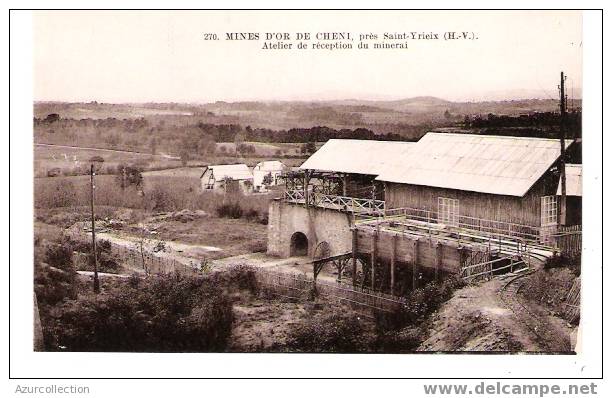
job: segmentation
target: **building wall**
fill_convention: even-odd
[[[319,243],[325,241],[330,245],[332,255],[350,252],[352,248],[352,234],[350,229],[352,225],[352,218],[350,214],[334,210],[319,208],[287,203],[280,200],[274,200],[270,202],[268,226],[268,241],[267,250],[268,254],[283,257],[290,257],[291,236],[296,232],[303,232],[308,239],[308,255],[312,257],[315,246]]]
[[[263,181],[266,175],[271,174],[272,178],[272,183],[268,186],[273,186],[277,185],[278,179],[281,174],[282,174],[282,170],[269,171],[261,170],[253,170],[253,183],[256,188],[263,186]]]
[[[430,210],[434,212],[438,212],[438,197],[445,197],[459,200],[459,209],[460,215],[490,220],[508,222],[532,226],[541,226],[541,197],[555,194],[557,180],[553,173],[549,173],[539,180],[524,197],[518,197],[503,195],[497,195],[441,188],[403,184],[391,183],[386,184],[385,197],[387,209],[407,207]]]

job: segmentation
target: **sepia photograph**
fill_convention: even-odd
[[[143,11],[42,11],[33,13],[34,89],[33,117],[34,263],[34,350],[55,352],[242,353],[373,353],[396,354],[441,353],[576,354],[581,331],[582,173],[582,20],[580,11],[381,12],[370,22],[365,12],[321,13],[312,28],[302,22],[315,12]],[[281,16],[286,20],[270,25],[266,23]],[[521,32],[510,28],[520,21]]]
[[[461,9],[370,9],[362,2],[350,9],[279,9],[283,4],[254,8],[202,9],[186,0],[173,5],[154,0],[149,9],[76,8],[69,2],[58,1],[56,9],[9,9],[8,141],[9,205],[7,252],[9,394],[17,395],[134,396],[188,396],[311,397],[315,392],[356,397],[398,394],[409,396],[533,396],[602,394],[606,308],[604,188],[604,82],[603,9],[478,9],[487,5],[467,0]]]

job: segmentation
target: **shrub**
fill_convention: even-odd
[[[406,303],[404,307],[392,313],[382,312],[376,312],[375,317],[377,328],[380,332],[391,330],[397,330],[406,326],[415,324],[422,321],[425,317],[439,308],[441,304],[449,300],[455,290],[465,285],[461,279],[451,276],[438,283],[431,282],[420,288],[410,292],[406,298]]]
[[[112,253],[112,247],[110,242],[106,240],[99,240],[96,245],[96,249],[98,261],[98,271],[108,273],[118,273],[120,266]],[[73,242],[73,250],[87,255],[87,262],[79,270],[93,271],[95,259],[92,255],[91,242]]]
[[[201,277],[186,277],[176,274],[138,280],[133,277],[129,281],[121,283],[100,294],[83,296],[65,303],[58,311],[58,316],[50,327],[52,338],[45,342],[48,350],[132,352],[218,352],[224,350],[231,331],[231,325],[233,320],[231,303],[227,295],[209,279]]]
[[[218,206],[216,210],[219,217],[230,218],[237,219],[243,217],[243,210],[239,203],[232,201],[233,202],[224,203]]]
[[[573,258],[569,258],[563,255],[558,255],[547,259],[544,265],[544,269],[563,268],[567,268],[571,270],[576,276],[580,276],[581,270],[581,257],[579,256]]]
[[[254,294],[259,293],[259,284],[258,284],[254,268],[251,266],[242,264],[238,264],[231,267],[226,271],[214,274],[215,275],[211,277],[217,286],[225,286],[240,290],[246,290]]]
[[[49,243],[43,246],[40,239],[36,241],[34,261],[34,287],[41,312],[46,311],[47,307],[55,304],[69,298],[75,298],[77,292],[75,284],[76,272],[72,265],[72,249],[70,244],[66,240],[59,243]]]
[[[292,350],[303,352],[339,352],[346,353],[365,352],[370,350],[374,335],[368,331],[364,321],[354,313],[335,309],[324,313],[319,313],[309,317],[305,324],[297,325],[290,331],[290,335],[288,339],[288,347]]]

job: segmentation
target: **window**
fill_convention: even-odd
[[[450,198],[438,197],[438,221],[442,223],[455,226],[458,225],[459,207],[459,200]]]
[[[557,197],[553,195],[554,196],[547,196],[541,197],[541,226],[549,226],[557,224],[557,211],[558,213]]]

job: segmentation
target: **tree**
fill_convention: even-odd
[[[139,169],[135,167],[131,166],[123,165],[118,165],[117,170],[118,173],[116,177],[116,180],[119,186],[123,189],[125,189],[130,186],[141,187],[143,177]]]
[[[304,154],[311,154],[315,152],[316,150],[316,146],[314,142],[310,141],[306,143],[304,143],[301,147],[301,153]]]
[[[55,113],[50,113],[52,114],[48,114],[44,120],[45,123],[52,123],[56,122],[60,120],[60,118],[59,114]]]
[[[265,175],[262,181],[263,185],[268,186],[266,185],[270,185],[273,183],[273,179],[272,174],[270,171],[269,173]]]

